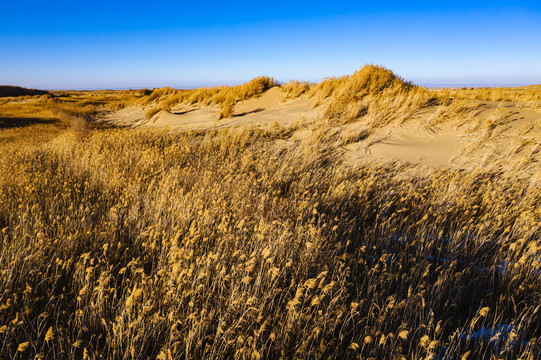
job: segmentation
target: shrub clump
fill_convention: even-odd
[[[220,107],[220,111],[219,113],[218,120],[231,117],[233,115],[234,109],[234,102],[233,97],[229,96],[221,103]]]

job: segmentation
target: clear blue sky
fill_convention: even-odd
[[[363,3],[358,1],[227,1],[96,1],[27,1],[5,0],[0,5],[0,83],[47,89],[174,87],[185,87],[240,83],[260,75],[269,75],[281,81],[293,79],[317,81],[329,76],[350,74],[365,63],[380,64],[419,84],[487,84],[500,85],[541,83],[541,1],[417,1],[384,1]]]

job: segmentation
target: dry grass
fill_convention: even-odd
[[[406,82],[391,71],[382,67],[371,65],[367,65],[360,69],[351,76],[347,76],[339,79],[328,79],[315,88],[313,94],[321,98],[330,97],[330,101],[327,106],[324,117],[339,124],[344,124],[357,121],[363,116],[372,127],[379,127],[393,121],[404,121],[415,112],[424,107],[433,103],[434,99],[433,94]]]
[[[514,102],[523,107],[536,108],[541,108],[541,88],[533,86],[531,87],[505,88],[482,88],[460,89],[448,89],[444,90],[449,96],[464,99],[472,99],[492,101]]]
[[[311,134],[293,146],[285,140],[291,131],[275,124],[264,129],[246,128],[201,132],[180,132],[128,129],[68,126],[58,114],[79,119],[109,109],[103,93],[88,104],[88,93],[52,100],[35,99],[27,104],[2,104],[0,110],[13,116],[40,111],[35,118],[51,117],[55,122],[0,130],[1,134],[16,130],[17,146],[4,146],[0,162],[0,358],[174,359],[287,358],[468,358],[473,359],[509,358],[538,359],[541,349],[541,245],[540,179],[476,169],[466,171],[417,169],[397,164],[368,164],[353,169],[337,161],[331,139],[324,141],[326,128],[314,128]],[[347,122],[348,105],[366,102],[370,106],[410,108],[425,103],[404,98],[424,91],[377,69],[376,84],[365,83],[363,73],[334,81],[335,116],[328,124]],[[25,134],[36,132],[34,126],[58,126],[59,120],[66,127],[55,129],[49,140],[25,143]],[[338,145],[369,137],[370,127],[343,133]],[[314,85],[320,92],[326,94],[331,87]]]
[[[191,90],[177,90],[169,88],[156,89],[138,102],[144,106],[153,106],[147,113],[147,119],[160,111],[170,111],[175,106],[179,104],[196,105],[208,106],[217,105],[223,106],[224,109],[239,101],[246,100],[260,95],[264,92],[272,87],[279,85],[274,79],[262,76],[254,79],[244,84],[236,86],[226,86],[206,88],[202,88]]]
[[[283,101],[290,99],[294,99],[310,91],[310,83],[306,82],[294,81],[290,81],[290,82],[280,85],[281,89],[283,93],[282,100]]]
[[[146,112],[145,117],[148,119],[152,118],[155,115],[162,111],[162,109],[158,107],[154,107],[156,108],[151,108]]]
[[[228,96],[221,104],[220,107],[220,111],[218,116],[218,120],[231,117],[233,115],[235,102],[234,98],[232,96]]]
[[[12,98],[0,104],[0,147],[6,147],[19,148],[31,145],[41,144],[50,140],[68,130],[82,136],[91,128],[97,128],[98,124],[88,122],[98,113],[110,109],[107,100],[94,101],[88,100],[88,97],[67,96],[63,97],[53,97],[48,95],[30,96],[22,98]],[[115,95],[117,99],[120,95]]]
[[[13,97],[28,96],[43,95],[50,94],[46,91],[34,89],[29,89],[21,87],[16,86],[0,85],[0,98],[3,97]]]
[[[394,357],[459,356],[470,350],[473,359],[508,354],[533,358],[539,345],[540,250],[535,244],[540,230],[537,185],[480,171],[466,173],[446,171],[419,174],[405,178],[399,168],[374,165],[353,171],[335,162],[324,145],[310,142],[295,150],[274,145],[273,140],[282,133],[248,129],[201,134],[194,133],[174,134],[124,130],[95,131],[83,141],[67,134],[46,145],[9,152],[2,157],[0,185],[2,324],[3,339],[0,349],[5,356],[15,356],[21,344],[29,343],[20,356],[31,357],[38,353],[46,357],[142,358],[321,357]],[[501,324],[513,326],[513,337],[506,333],[492,343],[467,339],[467,335],[485,327],[495,328]]]

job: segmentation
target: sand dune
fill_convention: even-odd
[[[219,106],[181,105],[174,107],[171,112],[161,111],[149,119],[145,119],[146,112],[143,108],[134,106],[106,115],[105,120],[116,125],[166,127],[199,130],[231,126],[254,125],[264,125],[272,122],[276,122],[282,125],[289,125],[296,121],[305,120],[311,121],[315,119],[319,109],[313,107],[315,100],[305,95],[293,100],[282,101],[283,95],[279,87],[274,87],[259,97],[240,102],[236,106],[232,117],[218,121]]]
[[[435,167],[444,167],[467,168],[484,164],[488,166],[493,160],[507,157],[506,163],[511,166],[516,166],[528,158],[531,165],[540,160],[537,147],[533,146],[541,139],[541,110],[524,108],[515,103],[475,100],[476,109],[468,122],[458,119],[452,119],[433,125],[431,121],[438,117],[439,106],[424,108],[403,124],[392,124],[375,129],[368,138],[337,147],[337,152],[341,153],[344,161],[351,164],[367,161],[398,161]],[[290,100],[283,101],[284,95],[280,87],[273,87],[258,97],[237,103],[232,117],[218,120],[219,106],[178,105],[169,112],[161,111],[149,119],[145,118],[146,109],[134,106],[110,113],[103,120],[115,125],[204,130],[243,126],[265,126],[271,123],[287,126],[303,124],[290,139],[295,140],[302,139],[306,127],[314,126],[314,122],[321,116],[323,106],[315,106],[316,100],[306,95]],[[357,122],[336,128],[332,131],[356,131],[367,126],[361,117]]]

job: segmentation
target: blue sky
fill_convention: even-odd
[[[428,86],[442,84],[516,85],[541,83],[541,2],[459,1],[441,3],[424,1],[415,2],[385,1],[365,3],[357,1],[275,1],[271,2],[243,1],[232,2],[111,1],[76,2],[75,1],[4,1],[0,5],[0,83],[47,89],[137,88],[170,86],[187,87],[240,83],[260,75],[269,75],[281,81],[292,79],[318,81],[328,76],[350,74],[366,63],[380,64],[394,71],[406,79]]]

